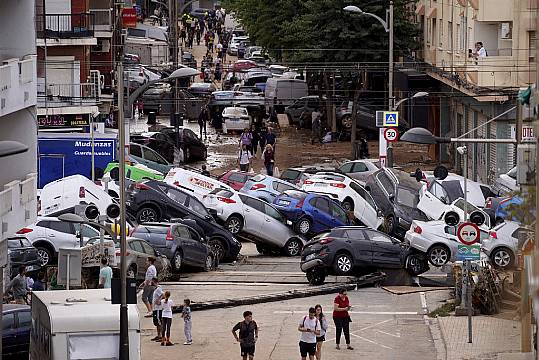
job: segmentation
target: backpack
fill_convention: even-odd
[[[319,325],[319,321],[320,320],[316,319],[315,330],[314,328],[315,332],[317,329],[318,323]],[[302,326],[305,327],[305,321],[308,317],[309,316],[305,316],[303,320],[303,322]]]

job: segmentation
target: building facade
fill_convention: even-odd
[[[37,62],[35,33],[34,14],[34,0],[2,0],[0,4],[0,69],[0,141],[10,140],[20,142],[28,147],[28,151],[15,155],[0,157],[0,167],[5,170],[0,172],[0,239],[4,239],[30,223],[35,222],[37,211],[36,195],[37,179],[37,116],[36,111],[37,95],[37,79],[36,66]]]

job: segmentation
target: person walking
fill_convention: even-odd
[[[254,358],[256,341],[258,340],[258,328],[257,323],[253,320],[251,311],[244,311],[243,316],[244,320],[236,324],[232,329],[232,333],[236,341],[240,343],[240,351],[242,360],[247,360],[248,356],[249,360],[253,360]],[[237,332],[239,329],[239,337]]]
[[[32,290],[32,292],[41,291],[45,291],[46,289],[45,275],[44,273],[40,271],[37,275],[37,279],[34,284]]]
[[[248,128],[244,128],[244,129],[241,135],[240,134],[239,145],[241,146],[245,145],[248,150],[251,150],[252,142],[252,134],[249,130]]]
[[[186,340],[183,345],[192,345],[192,325],[191,314],[190,303],[191,303],[190,299],[184,299],[184,303],[183,305],[181,317],[183,318],[184,322],[184,332],[186,339]]]
[[[154,326],[156,327],[157,333],[156,337],[155,337],[150,340],[155,341],[162,341],[162,307],[161,302],[164,296],[163,288],[161,287],[157,278],[152,278],[152,284],[155,288],[153,292],[152,299],[153,309],[152,314],[152,318]]]
[[[145,305],[147,309],[147,313],[144,317],[152,317],[152,300],[154,287],[151,282],[153,278],[157,278],[157,272],[156,268],[154,264],[156,259],[152,257],[148,257],[146,261],[147,268],[144,282],[138,287],[143,289],[142,296],[142,300]]]
[[[249,171],[249,168],[251,163],[252,155],[245,144],[243,144],[240,149],[239,152],[238,161],[240,169],[240,170],[245,172]]]
[[[261,154],[264,152],[266,144],[266,138],[268,129],[267,128],[264,121],[263,121],[261,126],[259,130],[259,138],[260,148]],[[262,159],[262,155],[261,156]]]
[[[275,163],[275,159],[272,145],[271,144],[267,144],[263,153],[262,157],[264,161],[264,167],[265,165],[267,175],[272,176],[273,176],[273,172]]]
[[[317,107],[312,111],[311,116],[312,122],[311,127],[312,131],[311,138],[311,144],[318,143],[322,143],[321,138],[321,114]]]
[[[28,289],[26,277],[26,266],[22,265],[18,269],[18,273],[10,282],[5,290],[5,294],[11,291],[16,304],[27,304],[27,299]]]
[[[273,133],[273,129],[270,127],[268,127],[268,131],[266,135],[266,144],[271,144],[274,152],[276,151],[276,142],[277,138],[275,133]]]
[[[99,287],[102,288],[111,289],[112,270],[110,266],[108,266],[108,261],[106,257],[101,258],[101,267],[99,275]]]
[[[308,355],[310,360],[314,360],[315,358],[317,341],[316,337],[320,335],[320,323],[316,316],[316,311],[314,307],[309,308],[309,315],[302,318],[299,323],[298,330],[301,334],[299,345],[301,358],[302,360],[306,360]]]
[[[260,136],[259,134],[258,127],[256,126],[255,125],[254,129],[252,125],[250,129],[251,139],[251,151],[254,157],[255,156],[256,156],[258,144],[260,140]]]
[[[209,120],[209,112],[206,104],[202,108],[198,118],[199,132],[200,136],[199,134],[200,139],[202,139],[202,135],[204,132],[204,139],[207,139],[207,123]]]
[[[170,299],[170,291],[165,291],[164,297],[161,301],[162,311],[162,325],[161,342],[161,346],[170,346],[174,345],[170,340],[170,335],[172,320],[172,310],[174,303],[172,299]]]
[[[351,308],[347,294],[346,289],[341,289],[336,297],[334,301],[333,318],[336,328],[336,349],[340,350],[340,345],[341,333],[345,332],[344,333],[345,338],[348,350],[353,350],[353,348],[350,344],[350,340],[349,323],[352,322],[348,312]]]
[[[329,326],[328,321],[324,314],[323,315],[322,306],[319,304],[315,305],[316,317],[320,324],[320,335],[316,337],[316,360],[322,360],[322,347],[325,340],[325,336],[327,332]]]

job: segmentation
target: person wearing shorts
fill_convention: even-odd
[[[299,322],[298,331],[300,331],[301,335],[299,344],[301,359],[306,360],[308,355],[310,360],[314,360],[316,354],[317,336],[320,336],[320,331],[321,327],[319,321],[316,317],[316,311],[314,307],[309,308],[309,315],[302,318]]]
[[[145,305],[147,309],[147,313],[144,317],[151,317],[153,316],[152,312],[152,308],[153,292],[155,288],[152,284],[152,279],[157,277],[157,271],[155,265],[154,266],[155,260],[153,257],[149,257],[146,261],[148,267],[147,268],[144,282],[140,286],[143,290],[142,296],[142,300]]]
[[[156,328],[157,332],[157,336],[151,339],[152,341],[156,341],[160,342],[162,338],[161,334],[162,318],[162,311],[161,300],[163,299],[164,293],[159,283],[157,278],[152,278],[152,284],[155,288],[152,295],[152,302],[153,306],[152,313],[152,317],[153,323]]]
[[[255,345],[258,338],[258,329],[257,324],[252,318],[252,312],[248,311],[243,312],[244,321],[238,323],[233,327],[232,332],[236,341],[240,343],[240,350],[242,359],[245,360],[249,357],[249,360],[253,360],[255,351]],[[237,333],[236,333],[239,329],[239,337]]]

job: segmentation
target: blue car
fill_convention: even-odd
[[[351,222],[345,210],[337,202],[326,196],[295,190],[288,190],[275,198],[274,204],[277,208],[288,220],[293,226],[295,231],[302,235],[315,234],[340,226],[351,225]]]
[[[272,203],[277,196],[287,190],[298,190],[300,189],[286,181],[266,175],[259,174],[246,181],[240,192],[262,200],[268,203]]]
[[[516,196],[511,196],[507,197],[491,197],[487,198],[485,205],[485,211],[490,215],[492,224],[497,224],[507,220],[519,221],[513,216],[512,216],[508,207],[512,206],[514,211],[516,209],[523,203],[523,198]]]
[[[3,318],[2,345],[2,352],[5,357],[9,356],[9,358],[20,359],[28,358],[30,339],[30,332],[32,325],[31,307],[27,305],[4,304],[2,314]]]

